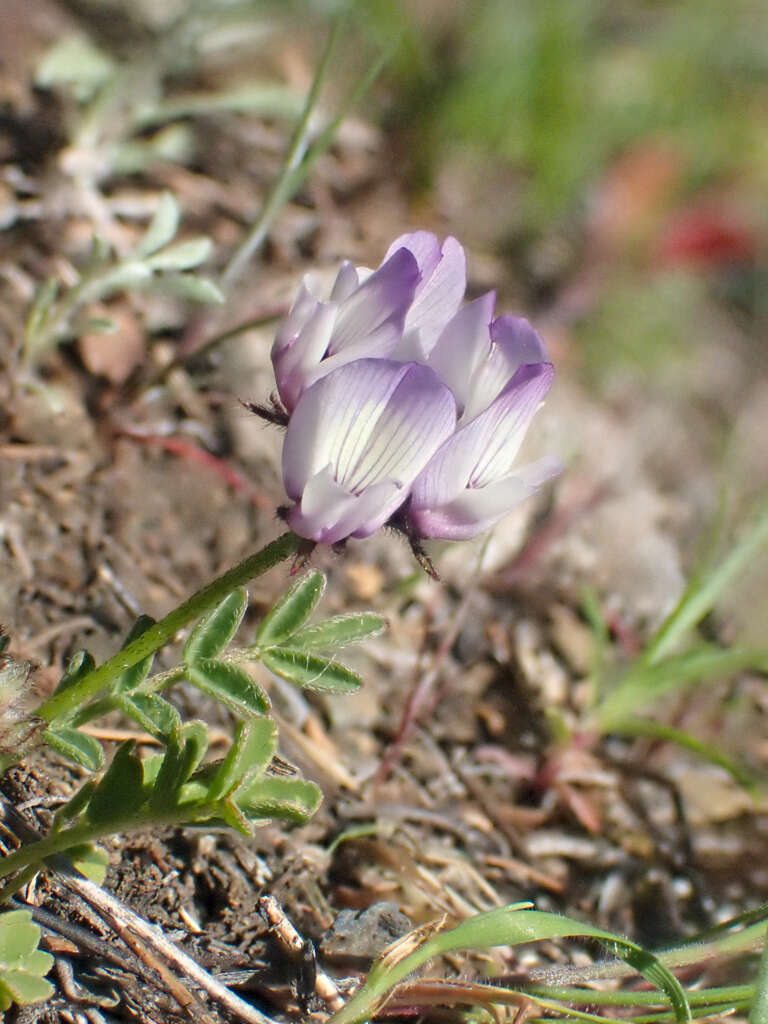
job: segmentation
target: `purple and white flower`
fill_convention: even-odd
[[[522,364],[488,407],[461,426],[445,441],[413,484],[406,514],[409,529],[418,537],[452,540],[467,540],[490,528],[522,500],[534,493],[542,484],[560,471],[559,462],[550,456],[517,468],[513,465],[529,425],[550,387],[554,372],[551,363]]]
[[[464,540],[485,531],[561,469],[551,457],[518,467],[514,464],[531,421],[550,388],[554,372],[537,331],[523,318],[494,315],[495,293],[489,293],[459,308],[465,288],[465,256],[460,244],[450,237],[442,245],[427,231],[398,237],[375,272],[343,264],[327,301],[322,299],[316,282],[309,275],[275,340],[272,355],[280,398],[290,414],[282,459],[284,485],[293,504],[283,511],[289,527],[308,540],[333,544],[350,537],[366,537],[389,521],[406,530],[416,551],[421,538]]]
[[[455,239],[449,237],[441,247],[434,234],[424,231],[401,236],[392,244],[381,266],[374,272],[345,262],[339,271],[329,297],[323,300],[320,284],[314,274],[306,275],[298,295],[276,335],[271,354],[280,398],[287,411],[292,412],[303,390],[328,373],[352,361],[363,358],[389,358],[398,349],[397,359],[410,359],[405,348],[411,348],[415,355],[429,346],[458,308],[465,290],[466,270],[463,249]]]
[[[333,544],[350,536],[366,537],[383,525],[407,499],[413,482],[432,456],[455,429],[456,413],[453,395],[430,368],[415,363],[362,358],[330,372],[303,392],[291,417],[284,442],[282,458],[283,479],[288,496],[296,503],[286,512],[286,522],[297,534],[311,540]]]

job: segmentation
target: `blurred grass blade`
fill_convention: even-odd
[[[176,235],[180,219],[180,210],[177,202],[171,193],[166,191],[161,196],[151,222],[136,250],[136,255],[141,258],[151,255],[166,246]]]
[[[203,236],[176,243],[150,256],[145,261],[147,266],[156,271],[183,271],[196,268],[210,257],[213,248],[213,244],[210,238]]]
[[[692,579],[674,610],[668,617],[644,652],[643,661],[648,664],[655,664],[675,647],[689,630],[698,624],[712,609],[723,592],[730,583],[768,541],[768,505],[760,513],[755,524],[719,565],[707,573],[699,574]]]
[[[641,660],[615,686],[604,698],[595,711],[601,732],[612,731],[626,719],[661,697],[700,682],[713,679],[724,679],[736,673],[750,668],[768,672],[768,650],[741,649],[729,650],[711,645],[703,645],[679,655],[674,655],[650,665]]]
[[[430,935],[413,951],[414,936],[408,936],[391,946],[373,966],[365,983],[352,999],[332,1018],[330,1024],[350,1024],[369,1019],[376,1011],[391,988],[431,958],[461,949],[479,949],[503,945],[514,945],[553,938],[576,937],[595,938],[607,945],[613,953],[628,963],[667,996],[674,1010],[676,1021],[690,1021],[691,1015],[685,994],[676,978],[655,956],[630,941],[560,915],[530,910],[530,904],[517,904],[476,915],[464,921],[455,928]],[[406,955],[398,955],[400,949]]]
[[[768,1024],[768,935],[762,956],[755,994],[749,1014],[749,1024]]]
[[[704,760],[724,769],[740,785],[749,790],[755,789],[756,781],[748,771],[719,749],[681,729],[662,723],[639,717],[629,717],[616,723],[611,731],[621,735],[651,738],[672,743],[691,751]]]
[[[317,137],[309,147],[311,120],[340,37],[345,18],[343,11],[337,19],[317,70],[281,172],[249,232],[230,260],[222,277],[222,283],[228,287],[235,282],[254,253],[262,243],[274,219],[281,208],[301,186],[315,162],[330,148],[340,126],[350,111],[366,93],[390,58],[395,46],[390,47],[376,59],[343,104],[338,114]]]
[[[215,283],[209,279],[195,274],[183,273],[173,273],[164,275],[150,283],[153,290],[186,301],[190,301],[202,304],[222,304],[225,300],[224,295]]]

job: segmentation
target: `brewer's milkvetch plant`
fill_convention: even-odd
[[[278,736],[267,693],[246,666],[256,664],[304,688],[341,693],[355,691],[361,680],[337,659],[337,650],[381,632],[385,621],[370,612],[339,615],[313,625],[307,623],[323,592],[326,578],[315,570],[298,578],[267,614],[246,646],[232,646],[248,605],[244,585],[285,559],[302,565],[317,543],[341,545],[350,537],[365,538],[387,523],[405,532],[425,569],[433,568],[419,546],[423,538],[462,540],[483,532],[558,470],[553,458],[518,467],[514,463],[529,424],[550,387],[553,371],[538,335],[526,320],[495,315],[493,292],[461,307],[465,286],[465,257],[459,242],[419,231],[396,239],[375,272],[344,263],[328,296],[309,276],[276,336],[272,353],[277,387],[271,406],[252,405],[254,411],[286,427],[281,468],[289,503],[279,512],[291,530],[198,592],[158,622],[141,615],[118,653],[98,667],[87,650],[75,653],[52,695],[32,710],[12,709],[0,722],[0,770],[14,763],[41,741],[91,774],[56,814],[48,834],[8,849],[0,865],[0,904],[12,896],[45,865],[64,855],[84,873],[103,873],[103,859],[91,844],[109,834],[157,825],[226,824],[245,834],[268,819],[305,822],[319,806],[322,793],[312,781],[271,769]],[[236,719],[233,740],[220,760],[210,760],[208,726],[201,719],[184,720],[167,693],[182,681],[225,705]],[[148,753],[132,739],[119,745],[106,768],[105,750],[87,726],[94,720],[116,710],[134,721],[160,751]],[[156,652],[191,625],[178,662],[169,669],[153,670]],[[156,225],[157,247],[170,242],[176,219],[169,205],[168,226]],[[0,672],[15,680],[27,670],[3,654]]]

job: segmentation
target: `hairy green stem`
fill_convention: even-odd
[[[302,542],[300,538],[289,531],[200,590],[104,663],[67,689],[53,695],[37,709],[36,715],[49,723],[75,711],[118,678],[121,674],[170,641],[180,629],[199,618],[214,607],[236,588],[261,575],[277,564],[297,553]]]
[[[17,871],[22,871],[23,885],[41,868],[45,860],[82,844],[98,841],[106,836],[138,829],[189,824],[214,816],[219,806],[216,802],[208,804],[192,804],[178,806],[168,810],[154,812],[144,809],[134,811],[111,820],[97,823],[85,822],[52,833],[37,841],[26,843],[0,861],[0,880]],[[10,897],[20,887],[18,878],[0,889],[0,903]]]

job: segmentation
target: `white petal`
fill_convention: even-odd
[[[330,300],[340,303],[347,299],[361,283],[359,274],[354,265],[347,261],[345,261],[339,270],[331,292]]]
[[[408,369],[387,401],[366,444],[359,449],[359,457],[355,463],[348,462],[343,466],[345,484],[358,493],[380,479],[393,479],[408,487],[439,446],[451,433],[455,425],[456,411],[453,396],[429,368],[416,364],[405,364]]]
[[[381,360],[359,360],[329,374],[305,390],[294,410],[286,433],[282,455],[283,475],[286,491],[293,500],[299,501],[306,483],[330,462],[337,480],[344,484],[343,474],[349,466],[353,466],[363,451],[389,397],[406,371],[405,367]]]
[[[466,305],[455,314],[444,329],[429,355],[426,363],[434,369],[442,381],[450,387],[456,398],[460,411],[464,409],[472,393],[474,377],[488,355],[490,348],[489,328],[495,302],[495,292],[489,292]]]

